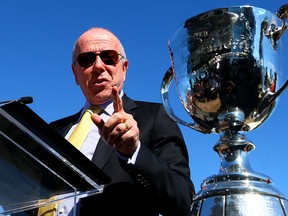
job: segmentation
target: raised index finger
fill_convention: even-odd
[[[116,86],[115,85],[112,89],[112,93],[113,101],[114,112],[119,112],[123,111],[123,106],[122,99],[120,97]]]

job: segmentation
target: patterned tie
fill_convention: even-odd
[[[94,113],[101,114],[102,110],[103,109],[99,106],[92,106],[84,112],[80,121],[71,134],[68,139],[68,141],[78,149],[80,150],[91,128],[93,121],[92,123],[91,115]],[[58,203],[54,204],[47,205],[38,209],[38,216],[56,216],[57,209],[58,205]],[[57,196],[52,196],[54,197],[49,198],[49,200],[56,200]]]

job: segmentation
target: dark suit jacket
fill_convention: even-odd
[[[92,161],[111,178],[111,183],[105,186],[103,192],[97,195],[81,199],[81,215],[111,216],[117,215],[122,216],[149,216],[163,214],[161,215],[185,216],[190,214],[189,212],[194,192],[194,187],[190,178],[190,172],[188,162],[188,155],[186,147],[178,125],[169,117],[161,104],[135,101],[123,95],[123,105],[126,112],[132,114],[137,122],[140,130],[140,137],[141,147],[135,165],[127,165],[126,161],[118,157],[116,150],[114,150],[100,139],[93,157]],[[76,114],[56,121],[49,124],[61,135],[65,136],[75,121],[79,118],[80,112]]]

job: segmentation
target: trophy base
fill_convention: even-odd
[[[207,197],[194,201],[192,205],[192,216],[247,216],[287,216],[288,204],[287,199],[278,196],[274,196],[267,194],[261,194],[250,192],[252,193],[227,194],[223,194]]]

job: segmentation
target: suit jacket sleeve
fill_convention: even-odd
[[[192,201],[192,197],[194,194],[194,186],[190,178],[190,173],[187,149],[180,130],[176,122],[175,122],[169,117],[161,104],[154,103],[149,105],[144,102],[138,102],[138,112],[133,114],[138,124],[140,131],[140,137],[141,147],[137,158],[135,164],[127,168],[127,172],[135,178],[138,183],[155,193],[156,198],[163,215],[188,215]]]

